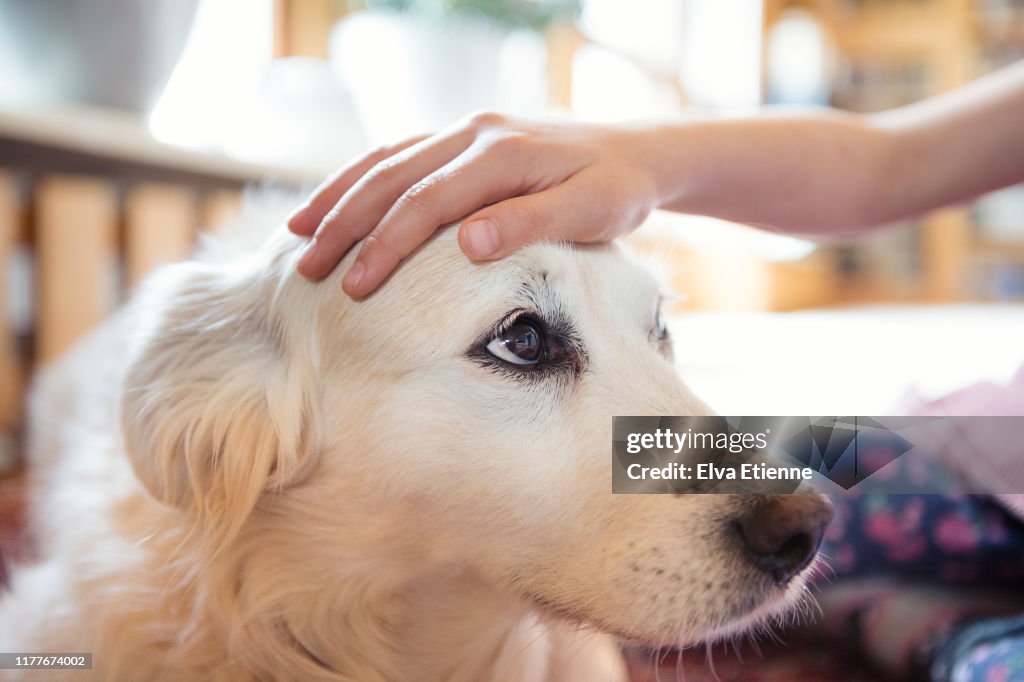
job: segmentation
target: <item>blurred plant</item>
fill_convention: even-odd
[[[366,8],[376,8],[402,12],[413,12],[438,16],[463,14],[483,16],[499,24],[514,28],[523,27],[540,30],[560,20],[571,20],[578,14],[580,7],[580,0],[365,0]]]

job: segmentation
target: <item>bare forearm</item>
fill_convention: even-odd
[[[917,104],[872,116],[870,123],[894,140],[888,181],[879,185],[877,193],[881,203],[896,218],[920,213],[940,206],[968,200],[986,192],[1024,181],[1024,61],[958,89]]]
[[[298,265],[301,273],[317,279],[329,273],[346,251],[361,240],[359,253],[342,284],[356,298],[370,294],[390,272],[440,226],[461,219],[460,246],[475,260],[492,260],[538,240],[606,241],[634,229],[654,207],[723,218],[792,233],[835,233],[884,224],[1024,180],[1024,62],[954,92],[913,106],[873,116],[858,116],[825,109],[803,113],[771,112],[744,119],[697,120],[608,126],[558,121],[531,121],[484,113],[469,117],[438,133],[402,142],[355,159],[322,185],[288,221],[294,233],[313,237]]]
[[[663,208],[718,217],[786,231],[830,232],[867,227],[909,217],[941,206],[966,200],[988,191],[1024,181],[1024,63],[985,78],[955,92],[914,105],[871,116],[859,116],[826,109],[801,113],[771,112],[750,118],[683,122],[635,128],[636,145],[658,179],[659,201]]]
[[[701,214],[786,231],[829,232],[865,226],[873,221],[871,196],[889,159],[890,140],[887,135],[855,116],[825,110],[816,112],[767,114],[749,118],[673,123],[636,131],[637,144],[654,170],[661,208],[683,212]]]

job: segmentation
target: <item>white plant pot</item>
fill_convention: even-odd
[[[353,95],[354,104],[371,142],[378,144],[441,128],[462,116],[480,109],[506,109],[509,69],[503,67],[509,31],[484,18],[476,16],[429,16],[421,14],[368,10],[351,15],[338,24],[332,32],[330,43],[331,61]],[[543,63],[543,44],[539,37],[541,58]]]

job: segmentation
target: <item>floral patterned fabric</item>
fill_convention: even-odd
[[[904,494],[870,494],[835,495],[836,516],[822,546],[832,570],[821,583],[825,630],[861,652],[866,662],[897,679],[928,679],[938,682],[1005,682],[1024,680],[1024,503],[1024,495]],[[978,384],[928,404],[915,398],[904,405],[903,413],[922,415],[965,414],[1024,414],[1024,367],[1008,385]],[[883,438],[871,444],[872,454],[892,463],[877,473],[901,490],[936,490],[936,479],[955,480],[957,476],[970,476],[970,469],[988,470],[973,458],[967,463],[953,453],[937,453],[946,465],[897,458]],[[996,463],[1015,453],[979,451],[974,455]]]
[[[918,580],[957,585],[985,585],[991,587],[1021,588],[1024,583],[1024,523],[987,498],[975,495],[941,495],[927,494],[905,495],[866,494],[833,497],[836,511],[834,520],[827,532],[823,552],[829,559],[836,579],[858,576],[897,575],[904,580]]]
[[[938,653],[933,670],[935,679],[949,679],[958,682],[1011,682],[1024,679],[1024,615],[1013,618],[984,621],[961,630],[946,643]]]
[[[992,498],[980,495],[893,494],[874,493],[834,495],[835,516],[821,549],[833,569],[825,575],[821,599],[825,614],[825,629],[862,652],[869,662],[897,679],[926,679],[961,682],[989,682],[1008,670],[1006,680],[1024,680],[1024,675],[1012,671],[1024,654],[1024,634],[1003,640],[993,637],[983,646],[954,650],[947,647],[969,629],[986,625],[992,618],[1024,613],[1024,522]],[[914,462],[899,458],[887,467],[886,474],[903,489],[932,486],[937,471],[927,476],[913,470]]]

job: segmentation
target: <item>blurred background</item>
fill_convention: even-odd
[[[441,127],[477,109],[605,121],[644,117],[745,115],[765,105],[834,106],[862,113],[892,108],[956,87],[1024,56],[1024,0],[310,0],[0,0],[0,470],[18,471],[25,388],[35,367],[55,358],[117,306],[149,269],[186,255],[197,237],[237,210],[244,187],[266,183],[300,192],[367,147]],[[699,395],[723,414],[894,414],[981,381],[1007,382],[1024,357],[1024,187],[1018,186],[846,243],[820,243],[774,235],[715,220],[657,213],[628,241],[663,264],[678,298],[672,320],[681,372]],[[0,473],[0,554],[12,551],[21,513],[20,476]],[[778,672],[763,679],[840,679],[831,650],[809,648],[799,673]],[[720,679],[762,679],[726,656]],[[713,679],[700,654],[686,664],[689,680]],[[905,661],[881,661],[890,672],[906,671]],[[860,678],[845,667],[842,679],[879,679],[877,670]],[[961,414],[987,409],[958,402]],[[652,666],[639,665],[636,679],[646,679]]]
[[[955,87],[1024,56],[1024,0],[236,0],[0,0],[0,413],[0,433],[18,433],[24,385],[32,367],[57,356],[114,307],[150,268],[185,255],[198,234],[236,210],[241,188],[268,181],[285,188],[306,188],[367,147],[443,126],[476,109],[608,121],[639,117],[748,115],[762,105],[831,105],[863,113],[898,106]],[[823,386],[793,383],[793,363],[828,368],[832,384],[860,378],[828,405],[851,411],[888,408],[908,383],[932,383],[937,392],[974,378],[1007,379],[1024,341],[1019,303],[1024,301],[1024,187],[1015,187],[846,243],[813,243],[704,218],[656,213],[630,241],[663,262],[679,298],[674,311],[715,311],[716,316],[691,316],[682,334],[689,378],[718,410],[805,413]],[[712,379],[741,356],[760,361],[759,379],[742,393]],[[809,333],[752,314],[802,310],[843,310],[808,323]],[[834,362],[835,357],[872,357],[873,381],[862,380],[867,363]],[[921,305],[953,306],[918,323]],[[860,313],[879,304],[903,307],[882,317]],[[969,350],[971,339],[986,338],[986,353]],[[751,345],[742,329],[768,329]]]

